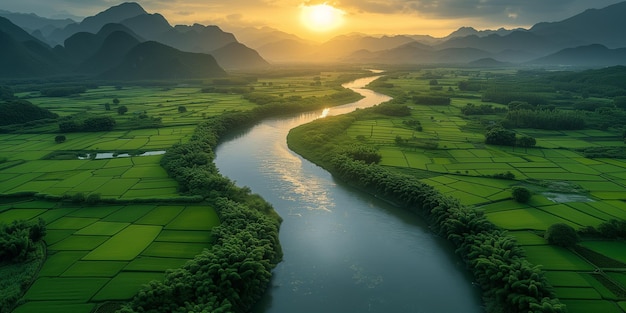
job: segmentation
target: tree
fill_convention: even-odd
[[[181,106],[178,107],[178,111],[179,113],[183,113],[187,112],[187,111],[186,107],[181,105]]]
[[[119,115],[124,115],[128,110],[129,109],[125,106],[122,106],[118,107],[117,111]]]
[[[109,103],[106,103],[104,104],[105,108],[106,111],[110,111],[111,109],[111,107]]]
[[[575,229],[569,225],[564,223],[557,223],[550,226],[545,232],[544,237],[550,244],[565,247],[571,247],[575,245],[580,239]]]
[[[58,143],[62,143],[66,141],[66,136],[64,135],[57,135],[55,138],[55,142]]]
[[[527,203],[530,199],[532,195],[529,189],[528,189],[524,187],[513,187],[512,194],[514,200],[520,203]]]
[[[505,129],[501,127],[494,127],[486,132],[485,137],[485,143],[489,144],[498,145],[510,146],[514,146],[516,142],[516,135],[513,131]]]
[[[114,98],[112,101],[114,105],[119,105],[120,101],[118,98]]]
[[[536,139],[533,137],[524,135],[517,139],[517,145],[526,149],[530,147],[532,147],[536,145]]]

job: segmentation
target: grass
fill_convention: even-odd
[[[50,301],[71,300],[75,301],[86,302],[102,288],[109,280],[105,278],[96,278],[92,277],[86,278],[77,278],[39,277],[34,283],[23,298],[28,301],[39,301],[46,300]]]
[[[541,264],[543,269],[548,270],[586,271],[593,271],[594,267],[571,252],[561,247],[549,246],[525,246],[524,249],[529,261],[534,264]]]
[[[130,225],[87,254],[82,260],[111,260],[130,261],[139,255],[157,236],[161,230],[161,227],[157,226],[139,225]]]
[[[178,216],[165,226],[165,229],[170,230],[210,230],[215,226],[219,225],[219,218],[214,210],[205,206],[187,206]]]
[[[133,297],[143,285],[153,280],[162,280],[164,276],[164,273],[154,272],[122,272],[109,281],[92,299],[94,301],[117,300],[127,300]]]

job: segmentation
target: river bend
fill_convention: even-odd
[[[281,226],[280,239],[285,259],[275,268],[269,290],[254,311],[260,313],[333,313],[362,312],[399,313],[416,312],[441,313],[458,312],[469,313],[482,312],[479,290],[471,285],[471,279],[449,243],[431,233],[426,224],[413,214],[392,206],[370,195],[362,193],[334,180],[329,173],[289,150],[286,143],[286,137],[290,129],[326,115],[336,115],[350,112],[357,108],[369,107],[391,99],[385,95],[361,88],[378,77],[361,78],[343,86],[364,95],[363,100],[327,110],[265,120],[250,129],[229,137],[216,148],[216,164],[222,174],[232,179],[240,186],[247,186],[271,203],[284,220]]]

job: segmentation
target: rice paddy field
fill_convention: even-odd
[[[204,119],[228,111],[250,110],[258,105],[244,99],[241,94],[203,92],[202,86],[180,86],[170,87],[128,86],[121,87],[101,86],[77,95],[62,97],[43,97],[38,91],[22,92],[15,95],[62,116],[85,113],[93,115],[114,117],[117,125],[114,131],[66,133],[66,142],[56,144],[55,136],[59,135],[57,123],[27,129],[25,132],[0,133],[0,196],[27,193],[56,196],[97,195],[104,199],[122,200],[121,204],[93,205],[15,198],[0,199],[0,224],[20,219],[29,220],[45,219],[48,231],[45,239],[48,251],[47,258],[38,276],[14,312],[91,312],[103,303],[129,300],[144,284],[163,278],[166,270],[179,267],[211,245],[211,229],[220,223],[217,214],[210,206],[177,204],[178,185],[160,166],[161,157],[171,146],[188,141],[198,123]],[[338,92],[337,88],[324,86],[342,73],[323,73],[316,75],[259,79],[245,87],[260,93],[276,96],[320,97]],[[161,119],[161,127],[137,129],[133,124],[140,114]],[[128,110],[123,116],[117,113],[118,106],[126,106]],[[134,199],[143,204],[132,204]]]
[[[153,280],[161,280],[166,270],[179,267],[211,245],[211,229],[220,223],[214,208],[200,205],[172,205],[146,204],[77,206],[68,203],[28,200],[0,204],[0,222],[10,222],[16,219],[31,220],[41,218],[46,221],[48,230],[45,238],[48,256],[37,278],[23,298],[24,302],[13,312],[91,312],[97,306],[107,301],[121,301],[131,299],[142,286]]]
[[[620,313],[626,312],[626,244],[622,241],[585,240],[580,245],[580,249],[571,250],[549,245],[542,235],[551,224],[565,223],[577,229],[589,226],[597,227],[600,223],[613,219],[626,220],[626,159],[586,158],[575,149],[588,147],[621,146],[625,144],[616,132],[586,129],[577,131],[551,131],[531,129],[515,129],[517,133],[537,138],[536,148],[519,148],[485,145],[483,132],[477,129],[471,120],[464,117],[459,109],[469,103],[480,104],[480,94],[456,91],[450,93],[451,106],[430,106],[406,102],[412,110],[411,118],[396,118],[383,116],[357,120],[346,132],[351,137],[377,146],[382,157],[381,164],[399,170],[405,169],[423,182],[433,186],[444,194],[458,199],[464,204],[482,210],[495,225],[508,230],[525,250],[528,260],[546,271],[548,279],[556,288],[557,295],[568,308],[569,313],[597,312]],[[402,91],[429,92],[429,79],[418,79],[420,74],[411,74],[386,80]],[[533,196],[528,204],[520,204],[511,199],[513,186],[523,186],[533,191]],[[455,89],[459,79],[449,76],[438,80],[444,91],[450,87]],[[423,127],[422,131],[413,130],[401,123],[406,119],[418,120]],[[508,172],[515,174],[515,180],[496,179],[489,176]],[[395,141],[397,136],[418,144],[411,147],[397,145]],[[420,148],[419,143],[438,143],[435,149]],[[496,103],[486,103],[498,107]]]

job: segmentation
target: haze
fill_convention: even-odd
[[[532,0],[525,1],[509,0],[415,0],[345,0],[341,1],[299,0],[267,0],[257,1],[245,0],[217,1],[195,0],[137,0],[149,13],[160,12],[173,24],[189,24],[217,25],[227,30],[247,26],[258,27],[267,26],[279,29],[312,40],[323,41],[340,34],[355,32],[370,34],[425,34],[442,37],[462,26],[471,26],[478,29],[487,29],[527,27],[539,22],[562,20],[590,8],[601,8],[621,1],[618,0],[560,0],[556,1]],[[98,0],[23,0],[19,1],[7,0],[0,0],[0,9],[24,13],[33,13],[45,17],[71,17],[76,20],[102,11],[124,1]],[[320,4],[325,4],[343,12],[341,22],[331,27],[312,27],[302,16],[302,10]]]

